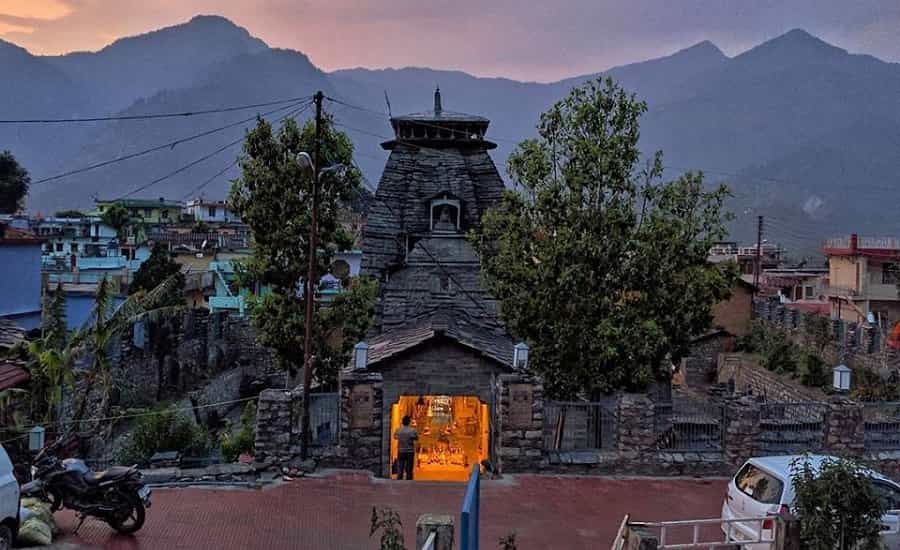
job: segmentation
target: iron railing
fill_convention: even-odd
[[[547,402],[544,408],[544,449],[549,450],[574,451],[587,450],[613,450],[616,445],[617,420],[615,411],[605,404],[593,402]]]
[[[672,401],[655,404],[655,418],[654,427],[658,449],[674,451],[722,451],[726,424],[725,406],[721,403],[705,402],[683,399],[673,399]]]
[[[793,452],[798,453],[822,448],[824,440],[824,423],[828,405],[822,402],[780,402],[778,403],[763,403],[760,408],[760,445],[762,450],[770,452]]]
[[[878,403],[864,403],[865,446],[867,449],[888,450],[900,450],[900,402],[882,402]]]
[[[631,523],[631,525],[658,532],[659,536],[657,548],[661,550],[692,549],[716,549],[753,547],[754,548],[775,548],[777,537],[777,530],[782,528],[783,523],[776,516],[724,519],[708,519],[656,522]],[[691,534],[687,536],[686,530]],[[714,531],[715,535],[709,534]],[[749,535],[744,532],[753,533]]]

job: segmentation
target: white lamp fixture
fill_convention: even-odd
[[[525,342],[520,342],[514,346],[514,350],[513,365],[515,369],[523,370],[527,368],[529,351],[529,347]]]
[[[852,370],[842,363],[833,368],[833,386],[836,391],[841,392],[848,392],[850,388],[851,376]]]
[[[45,428],[38,426],[34,426],[29,432],[28,437],[29,443],[28,443],[30,451],[39,451],[44,447],[45,437]]]
[[[362,370],[366,368],[367,364],[369,347],[367,343],[363,341],[354,346],[354,368],[357,370]]]

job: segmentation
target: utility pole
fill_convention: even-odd
[[[316,108],[314,153],[313,164],[311,218],[309,240],[309,260],[305,294],[306,304],[304,350],[303,392],[302,411],[302,437],[301,456],[302,460],[307,460],[310,441],[310,392],[312,380],[313,361],[312,346],[312,330],[314,311],[315,290],[314,285],[316,268],[318,197],[319,176],[320,172],[322,117],[323,92],[317,91],[314,98]]]
[[[755,294],[758,288],[761,271],[762,235],[763,237],[763,217],[761,214],[758,218],[757,241],[754,274],[754,286],[753,293]]]

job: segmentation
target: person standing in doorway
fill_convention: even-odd
[[[398,442],[398,453],[397,474],[399,480],[405,479],[409,480],[413,480],[413,474],[415,455],[415,447],[418,435],[415,429],[410,427],[411,419],[409,415],[402,417],[402,426],[395,432],[394,437]]]

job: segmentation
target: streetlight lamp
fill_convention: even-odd
[[[840,393],[845,393],[849,391],[850,387],[852,370],[842,363],[833,368],[833,386],[834,390]]]
[[[527,368],[529,351],[529,346],[523,342],[519,342],[514,347],[513,365],[516,370],[524,370]]]

